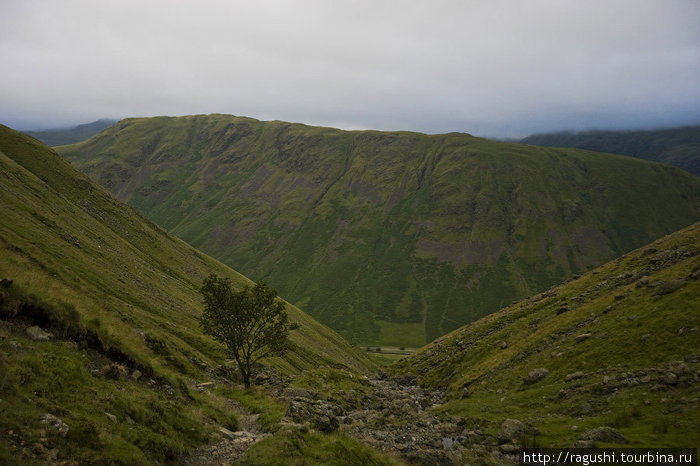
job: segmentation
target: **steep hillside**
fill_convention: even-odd
[[[596,151],[626,155],[676,166],[696,175],[700,175],[700,125],[680,128],[644,131],[608,131],[568,132],[535,134],[522,139],[521,143],[543,146],[577,148]]]
[[[623,157],[573,150],[550,149],[489,141],[464,134],[428,135],[407,132],[347,131],[221,115],[125,120],[84,143],[57,149],[66,159],[155,222],[191,244],[235,267],[254,279],[269,279],[287,298],[346,337],[358,343],[418,346],[525,296],[537,292],[700,219],[700,180],[677,169]]]
[[[147,221],[71,167],[60,156],[37,141],[0,125],[0,380],[0,463],[68,458],[82,463],[116,461],[133,465],[173,459],[211,438],[220,426],[235,430],[237,422],[224,399],[197,389],[197,383],[229,373],[223,347],[201,333],[197,321],[202,305],[198,290],[205,276],[212,272],[229,277],[239,286],[249,282],[246,278],[196,250]],[[266,363],[286,375],[317,367],[339,367],[366,374],[375,367],[365,354],[290,304],[288,314],[301,328],[292,332],[293,349],[285,356]],[[54,335],[50,338],[37,329],[24,331],[36,325]],[[57,419],[70,428],[67,433]]]
[[[29,135],[49,146],[55,146],[76,143],[87,139],[118,122],[115,120],[105,119],[101,119],[90,123],[84,124],[69,128],[52,129],[37,131],[24,131],[24,133]]]
[[[697,223],[592,271],[575,280],[524,300],[445,336],[390,368],[404,378],[409,371],[418,382],[434,390],[447,390],[446,401],[438,410],[460,419],[469,429],[480,428],[495,434],[506,417],[517,419],[530,427],[526,445],[569,447],[593,428],[610,427],[618,430],[630,443],[625,446],[652,447],[697,447],[700,443],[700,245],[700,224]],[[621,443],[610,435],[598,442]]]

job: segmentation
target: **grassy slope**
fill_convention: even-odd
[[[290,300],[356,343],[418,346],[510,303],[698,220],[700,213],[700,180],[679,170],[619,156],[492,142],[463,134],[429,135],[408,132],[346,131],[220,115],[172,118],[128,119],[83,143],[57,149],[72,163],[151,219],[193,245],[257,279],[267,278]]]
[[[619,428],[635,447],[653,446],[696,447],[700,444],[700,295],[700,224],[695,224],[590,272],[575,280],[520,302],[447,335],[390,368],[397,373],[411,371],[427,386],[446,389],[448,401],[440,408],[495,432],[504,418],[517,418],[541,430],[540,446],[570,446],[582,431],[596,426],[609,425]],[[675,361],[684,361],[689,370],[687,380],[669,386],[664,380]],[[549,375],[535,385],[525,385],[522,380],[531,370],[543,367],[549,370]],[[568,380],[566,375],[583,372],[582,377]],[[590,332],[590,338],[577,342],[576,337]],[[467,387],[471,397],[462,398],[463,387]]]
[[[537,134],[529,136],[521,140],[522,143],[546,146],[579,148],[583,149],[627,155],[680,167],[696,175],[700,175],[700,126],[685,127],[671,129],[644,131],[592,131],[576,133],[569,132]]]
[[[95,456],[135,462],[177,455],[206,439],[212,423],[235,426],[235,420],[223,408],[222,401],[191,392],[192,383],[210,378],[194,361],[215,367],[227,359],[221,347],[198,329],[197,318],[201,304],[198,289],[204,277],[213,272],[230,277],[240,286],[249,280],[163,231],[112,197],[39,142],[0,125],[0,277],[13,279],[13,286],[0,290],[2,318],[15,317],[0,323],[0,459],[19,454],[8,449],[24,442],[28,448],[43,435],[38,416],[47,411],[63,418],[72,428],[68,437],[50,439],[64,454],[87,460]],[[289,317],[302,325],[292,333],[293,350],[284,357],[271,360],[267,363],[287,373],[320,366],[341,367],[366,372],[375,367],[365,354],[290,304]],[[91,371],[112,360],[144,373],[143,381],[153,377],[159,390],[128,380],[113,380],[93,376]],[[47,342],[30,341],[23,328],[33,320],[51,328],[60,338]],[[117,415],[121,423],[113,426],[103,411]],[[162,393],[167,384],[175,390],[172,397]],[[132,427],[122,422],[128,416],[136,423]],[[16,319],[25,319],[24,327]]]

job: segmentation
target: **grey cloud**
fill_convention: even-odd
[[[356,2],[276,1],[246,2],[212,1],[36,1],[4,0],[0,17],[0,60],[5,65],[0,77],[0,120],[11,125],[77,123],[93,118],[218,112],[354,128],[403,129],[431,132],[464,131],[476,134],[517,137],[535,131],[570,128],[659,126],[700,122],[700,4],[692,0],[599,0],[589,1],[559,0],[516,2],[502,0],[456,1],[360,1]]]

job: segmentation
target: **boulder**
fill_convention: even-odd
[[[581,371],[576,371],[578,372],[571,373],[567,375],[565,379],[567,383],[568,382],[581,378],[585,376],[585,373]]]
[[[390,379],[400,386],[407,386],[414,385],[417,377],[414,373],[409,372],[407,373],[394,376]]]
[[[46,332],[37,326],[31,326],[26,328],[26,332],[29,337],[33,340],[38,341],[45,341],[49,340],[52,336],[51,334]]]
[[[519,444],[525,433],[526,427],[521,421],[514,419],[505,419],[501,425],[498,435],[499,444]]]
[[[672,372],[667,372],[664,378],[664,383],[668,385],[674,385],[678,382],[678,378],[676,374]]]
[[[219,432],[225,437],[232,440],[232,439],[236,438],[235,433],[223,427],[219,427]]]
[[[60,418],[48,413],[41,416],[40,421],[42,424],[46,424],[50,426],[54,430],[62,437],[65,437],[69,431],[69,426],[63,422]]]
[[[516,445],[510,444],[501,444],[499,448],[502,453],[510,455],[514,454],[518,451],[518,447]]]
[[[523,383],[526,385],[530,385],[538,382],[547,376],[550,372],[545,368],[536,368],[531,371],[527,376],[523,378]]]
[[[586,402],[582,404],[581,404],[579,408],[579,412],[583,415],[590,415],[593,411],[594,409],[590,402]]]
[[[126,378],[128,374],[127,368],[121,364],[115,363],[111,363],[104,366],[100,369],[100,374],[107,378],[118,380]]]
[[[575,337],[575,341],[576,343],[580,343],[590,338],[593,335],[590,333],[583,333],[585,334],[581,334]]]
[[[661,283],[655,290],[653,294],[659,296],[670,294],[678,290],[684,285],[685,281],[682,279],[677,279],[675,280],[671,280]]]
[[[649,285],[649,280],[648,276],[642,276],[638,282],[637,281],[636,287],[639,288],[645,287]]]
[[[628,441],[618,430],[608,426],[604,426],[591,429],[583,433],[574,444],[572,448],[589,448],[594,446],[595,442],[601,442],[619,444],[627,444]]]
[[[669,364],[669,371],[679,377],[683,375],[686,375],[690,373],[690,368],[682,361],[674,361]]]
[[[339,428],[339,422],[337,416],[341,414],[337,412],[337,408],[322,400],[313,400],[305,398],[294,398],[290,403],[286,416],[296,422],[302,423],[308,421],[317,429],[323,432],[333,432]]]
[[[288,386],[290,387],[285,388],[282,393],[282,397],[286,399],[293,399],[298,398],[313,399],[318,398],[317,393],[309,390],[292,386]]]

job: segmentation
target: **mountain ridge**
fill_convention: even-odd
[[[574,150],[543,149],[517,144],[492,142],[464,134],[427,135],[409,132],[348,131],[222,115],[127,119],[84,143],[57,148],[64,157],[152,220],[214,256],[243,268],[252,277],[268,279],[295,303],[353,341],[369,344],[390,342],[398,346],[416,346],[531,293],[541,290],[698,219],[700,191],[698,180],[675,169],[619,156]]]

